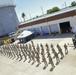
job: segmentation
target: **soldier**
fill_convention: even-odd
[[[9,54],[11,59],[13,57],[11,47],[10,49],[10,45],[8,45],[9,49]]]
[[[29,63],[31,60],[31,53],[27,44],[26,43],[26,48],[28,57],[29,59]]]
[[[45,65],[45,68],[48,66],[45,56],[42,56],[43,61]]]
[[[38,43],[37,45],[37,49],[36,56],[38,63],[38,64],[42,64],[40,62],[40,49]]]
[[[28,45],[26,44],[24,48],[25,50],[26,55],[28,55]]]
[[[31,57],[33,61],[34,64],[35,61],[35,55],[34,51],[31,51]]]
[[[17,51],[13,43],[12,45],[13,55],[14,53],[16,59],[16,57],[19,58],[18,52]]]
[[[19,59],[19,52],[16,50],[18,50],[18,46],[15,46],[13,43],[12,45],[13,53],[15,56],[16,57],[18,58],[15,60]]]
[[[0,54],[3,54],[2,50],[2,46],[0,49]]]
[[[57,44],[57,49],[58,47],[59,52],[61,55],[61,59],[63,59],[64,55],[60,46]]]
[[[49,50],[50,52],[48,44],[46,44],[47,56],[48,54],[47,58],[48,56],[49,58],[50,54]]]
[[[34,45],[33,41],[31,41],[32,45]]]
[[[16,47],[13,43],[12,47],[14,51],[14,53],[17,59],[15,60],[19,59],[19,53],[18,48],[19,50],[18,46],[19,48],[18,44]]]
[[[64,44],[65,52],[65,54],[68,54],[68,49],[66,44]]]
[[[20,61],[22,60],[21,49],[20,51],[21,47],[18,45],[14,45],[18,48],[16,49],[18,54],[18,55],[20,58],[19,62]]]
[[[26,54],[27,57],[27,53],[26,46],[23,44],[24,53]]]
[[[27,53],[26,48],[23,43],[23,51],[25,59],[24,61],[28,60],[27,59]]]
[[[7,47],[5,45],[4,48],[6,57],[8,57]],[[2,52],[3,52],[3,51],[2,50]]]
[[[34,52],[36,53],[36,51],[33,41],[31,41]]]
[[[9,51],[10,58],[12,58],[13,57],[12,50],[10,45],[8,45]]]
[[[9,49],[6,45],[7,55],[8,58],[9,56]]]
[[[76,48],[76,35],[74,35],[72,39],[73,43],[75,48],[74,49]]]
[[[33,50],[32,49],[31,44],[29,44],[29,51]]]
[[[3,55],[5,56],[6,55],[6,51],[5,46],[2,47],[3,51]]]
[[[40,60],[39,53],[37,51],[36,53],[36,59],[39,65],[40,63],[41,65]]]
[[[40,45],[41,47],[41,51],[42,61],[43,63],[43,58],[45,57],[44,48],[42,44]]]
[[[57,65],[60,61],[59,57],[52,44],[51,43],[51,48],[54,55],[56,59],[56,63]]]
[[[51,64],[52,68],[53,70],[55,66],[54,65],[53,61],[51,57],[51,54],[48,58],[49,60],[49,64]]]
[[[44,52],[44,48],[42,44],[40,45],[41,47],[41,55],[45,55]]]
[[[46,43],[45,47],[46,45],[46,50],[48,54],[49,51],[49,47],[47,43]]]
[[[11,44],[10,47],[10,48],[12,52],[13,58],[11,59],[14,59],[16,57],[14,51],[13,47],[12,46]]]
[[[37,44],[37,51],[39,55],[40,53],[40,51],[39,44]]]
[[[9,47],[9,51],[10,57],[11,59],[13,57],[11,47],[10,49],[10,45],[7,47]]]
[[[26,60],[27,59],[22,46],[21,44],[20,46],[22,54],[24,57],[25,58],[24,63]]]
[[[31,53],[28,49],[28,52],[29,62],[31,61]]]

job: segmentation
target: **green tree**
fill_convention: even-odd
[[[25,22],[25,13],[23,11],[22,16],[22,17]]]
[[[47,14],[49,14],[53,12],[52,9],[48,9],[50,10],[47,10]]]
[[[36,15],[36,19],[37,18],[40,16]]]
[[[53,7],[52,10],[54,12],[59,11],[61,9],[57,7]]]
[[[76,6],[76,2],[74,0],[71,4],[71,6]]]
[[[57,7],[53,7],[52,9],[47,10],[47,14],[49,14],[60,10],[61,9]]]

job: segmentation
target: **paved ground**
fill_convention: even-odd
[[[69,43],[68,47],[69,51],[68,55],[65,55],[64,59],[60,60],[60,63],[57,65],[55,65],[55,69],[52,71],[50,71],[51,67],[51,65],[48,65],[48,66],[45,70],[43,69],[44,65],[42,62],[39,67],[36,67],[37,63],[36,63],[33,65],[30,64],[33,62],[28,63],[28,59],[26,62],[23,62],[23,60],[19,62],[19,61],[14,59],[14,60],[1,56],[0,57],[0,75],[76,75],[76,49],[74,50],[73,51],[74,48],[72,42],[72,36],[74,35],[70,34],[64,34],[62,35],[52,36],[38,37],[34,39],[33,40],[35,45],[42,43],[45,47],[46,42],[47,43],[49,44],[49,48],[51,43],[53,44],[55,49],[57,50],[56,45],[57,44],[59,44],[62,48],[64,53],[64,47],[63,46],[65,42],[66,44]],[[56,63],[55,59],[53,59],[54,63]],[[26,43],[28,44],[31,42]],[[16,41],[15,43],[17,43]]]

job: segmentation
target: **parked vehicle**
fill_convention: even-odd
[[[14,43],[15,41],[14,37],[13,39],[12,37],[10,40],[10,43]]]
[[[9,32],[9,37],[11,37],[15,36],[15,32],[11,32],[10,34]]]

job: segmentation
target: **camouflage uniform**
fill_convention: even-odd
[[[64,56],[64,55],[60,46],[57,44],[57,48],[58,48],[60,55],[61,53],[61,58],[65,57]]]
[[[56,59],[56,63],[59,63],[60,61],[59,57],[57,53],[53,47],[52,43],[51,45],[52,51]]]
[[[64,44],[65,52],[65,54],[68,54],[68,49],[66,44]]]
[[[55,67],[54,64],[54,63],[50,55],[48,58],[49,60],[49,65],[50,63],[53,69]]]

